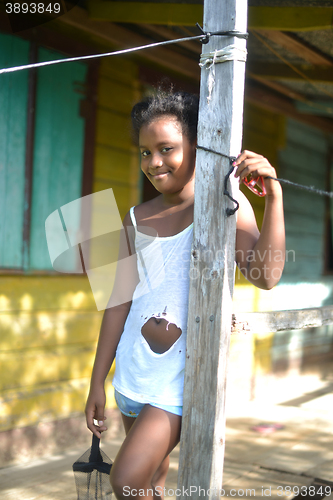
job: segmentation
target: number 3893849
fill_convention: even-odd
[[[46,3],[40,2],[36,3],[34,2],[5,2],[6,13],[9,14],[45,14],[57,14],[61,13],[61,3],[45,2]]]

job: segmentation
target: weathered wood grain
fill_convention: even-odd
[[[318,327],[327,325],[333,323],[333,306],[323,306],[325,307],[293,310],[285,310],[281,311],[237,313],[232,315],[232,333],[266,333]]]
[[[186,488],[197,488],[197,494],[201,487],[201,498],[217,499],[222,485],[222,472],[224,455],[225,401],[225,392],[231,318],[231,305],[234,277],[234,264],[236,216],[226,217],[226,208],[234,206],[223,194],[224,179],[230,167],[228,159],[199,150],[197,156],[194,217],[194,234],[191,255],[191,273],[189,299],[188,332],[185,378],[184,403],[178,485],[182,493],[181,497],[186,499]],[[241,145],[245,63],[235,61],[215,65],[215,85],[208,101],[208,70],[203,68],[201,78],[198,144],[220,151],[227,155],[238,155]],[[247,2],[243,0],[221,2],[217,0],[204,0],[204,29],[208,31],[236,29],[246,31]],[[208,44],[203,46],[203,52],[207,53],[231,44],[244,48],[246,44],[244,40],[231,38],[213,37]]]

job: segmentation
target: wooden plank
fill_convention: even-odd
[[[33,191],[31,214],[30,265],[34,269],[43,269],[52,270],[45,234],[45,220],[53,211],[58,209],[63,205],[81,197],[82,183],[84,140],[84,121],[80,114],[80,101],[84,95],[84,88],[87,69],[86,65],[79,63],[66,64],[38,69],[38,74],[34,158]],[[40,48],[40,60],[47,60],[59,57],[59,54]],[[68,271],[75,271],[77,263],[73,251],[72,258],[68,258]],[[80,222],[80,214],[78,213],[71,229],[75,231]]]
[[[305,74],[305,79],[309,79],[315,83],[331,83],[333,80],[333,66],[318,66],[302,65],[293,63],[293,67],[297,70],[296,71],[284,63],[277,63],[265,62],[265,65],[261,62],[250,61],[247,67],[247,74],[251,77],[253,75],[265,79],[283,79],[293,81],[304,81],[304,77],[299,73]]]
[[[251,73],[251,79],[252,79],[259,82],[264,85],[277,91],[281,94],[282,94],[292,99],[300,101],[305,101],[306,99],[303,94],[301,94],[278,82],[273,80],[269,80],[261,76]]]
[[[281,115],[263,109],[250,103],[246,103],[244,110],[244,123],[243,142],[242,149],[248,149],[252,151],[259,151],[278,169],[278,163],[277,152],[284,143],[284,138],[282,139],[284,132],[284,119],[281,120]],[[261,222],[263,217],[264,209],[263,205],[258,197],[248,190],[245,186],[241,186],[241,189],[249,199],[254,210],[259,228],[261,227]]]
[[[256,87],[249,81],[247,83],[245,97],[246,101],[264,109],[269,110],[294,119],[317,128],[327,133],[333,133],[333,127],[332,120],[316,116],[309,114],[305,114],[298,112],[294,104],[288,99],[274,92],[268,91],[270,90]]]
[[[176,3],[133,2],[127,1],[118,2],[110,1],[105,2],[103,1],[93,0],[88,2],[88,10],[90,18],[96,20],[111,21],[117,23],[141,23],[171,25],[195,25],[197,21],[201,24],[202,20],[203,10],[202,5],[194,3],[190,4]]]
[[[133,145],[130,132],[130,111],[134,103],[138,98],[138,83],[137,66],[129,61],[117,58],[118,65],[114,59],[102,60],[98,96],[97,127],[95,151],[95,160],[93,192],[97,192],[101,190],[112,188],[115,196],[118,208],[122,218],[128,210],[128,207],[137,204],[140,196],[139,176],[140,172],[139,163],[139,157]],[[100,249],[105,255],[105,251],[94,244],[91,250],[91,265],[99,261]],[[98,214],[93,214],[93,224],[98,224],[97,218]]]
[[[135,103],[136,95],[133,87],[130,83],[126,85],[122,82],[117,82],[105,77],[99,77],[98,94],[98,106],[118,113],[127,118],[130,114],[132,108]]]
[[[265,140],[270,138],[276,140],[276,136],[278,127],[277,118],[278,115],[275,113],[269,112],[260,108],[249,103],[244,109],[244,128],[247,127],[248,128],[247,133],[256,133],[259,135],[265,135]]]
[[[226,379],[230,334],[230,318],[234,276],[234,264],[236,220],[235,216],[227,217],[226,209],[231,203],[221,194],[225,176],[230,168],[229,160],[199,150],[197,154],[195,187],[194,226],[190,276],[198,277],[190,280],[188,324],[183,412],[178,485],[182,493],[180,497],[186,499],[184,488],[202,488],[202,498],[218,499],[221,486],[225,444],[225,413]],[[208,71],[202,67],[201,80],[198,144],[209,147],[228,155],[238,154],[241,144],[245,63],[237,60],[215,65],[215,84],[210,96],[208,89]],[[222,3],[218,0],[204,0],[204,29],[210,31],[232,29],[246,31],[247,11],[247,0],[230,1]],[[239,48],[245,48],[246,41],[235,38],[219,39],[212,37],[208,44],[203,46],[203,52],[207,53],[234,43]]]
[[[311,475],[317,478],[323,478],[327,481],[333,482],[333,459],[328,459],[328,460],[318,463],[312,468],[307,470],[307,474]],[[324,484],[322,490],[324,493],[325,491],[329,494],[325,498],[325,500],[333,500],[333,490],[332,485],[327,487]],[[328,492],[331,491],[331,494]]]
[[[36,311],[56,311],[60,314],[63,311],[92,311],[101,314],[97,312],[95,303],[87,277],[83,276],[68,276],[64,275],[46,276],[41,275],[9,276],[2,275],[1,280],[0,303],[0,313],[5,312],[20,313]]]
[[[1,333],[0,344],[0,352],[4,353],[10,351],[37,348],[43,348],[47,349],[61,345],[79,344],[89,342],[96,342],[102,318],[101,313],[90,311],[85,312],[75,311],[62,311],[42,310],[40,311],[23,311],[11,313],[6,313],[2,312],[0,315],[0,329]]]
[[[288,120],[287,127],[287,133],[290,138],[290,141],[294,144],[298,143],[300,148],[306,148],[308,153],[312,150],[318,153],[326,156],[328,151],[328,146],[327,141],[326,134],[324,134],[313,126],[309,126],[308,124],[300,123],[294,120]]]
[[[22,246],[23,242],[23,229],[25,164],[27,117],[28,72],[19,72],[2,76],[0,80],[0,183],[0,267],[5,268],[21,268],[23,264]],[[8,67],[29,63],[29,43],[11,35],[0,34],[1,49],[0,54],[0,67]]]
[[[315,281],[319,281],[323,274],[323,265],[322,258],[313,259],[311,262],[311,267],[308,266],[309,259],[307,256],[303,256],[297,253],[297,259],[293,261],[286,262],[283,276],[283,280],[295,281],[295,276],[297,276],[297,281],[306,283],[310,280]]]
[[[116,82],[124,83],[126,85],[131,85],[136,88],[139,84],[138,79],[138,68],[137,64],[130,60],[123,57],[119,57],[115,58],[102,58],[100,66],[100,77],[108,78]]]
[[[321,143],[325,138],[323,135],[319,136],[316,134],[308,138],[308,134],[304,134],[301,130],[295,130],[292,132],[288,129],[287,142],[285,149],[281,151],[280,158],[283,163],[285,172],[293,176],[293,180],[299,179],[300,173],[304,173],[304,183],[309,182],[315,183],[316,186],[324,188],[326,164],[326,158],[327,156],[324,151],[319,149]],[[315,144],[316,140],[318,140],[317,147]],[[327,149],[327,143],[325,145]]]
[[[37,83],[37,72],[35,68],[28,71],[28,87],[27,110],[26,152],[25,157],[25,176],[24,183],[25,187],[24,202],[23,246],[22,250],[23,258],[23,269],[26,270],[29,268],[29,254],[30,232],[32,196],[33,161],[34,138],[35,128],[36,91]],[[29,59],[29,63],[33,63],[37,62],[38,47],[35,41],[30,44]]]
[[[294,190],[292,190],[292,196],[288,196],[288,207],[286,207],[286,213],[302,214],[309,217],[309,222],[306,226],[296,227],[292,229],[288,228],[288,233],[293,234],[296,230],[298,237],[300,233],[305,233],[309,234],[309,237],[313,237],[315,233],[317,236],[322,235],[324,228],[324,221],[318,225],[318,222],[322,220],[322,216],[324,209],[325,200],[321,197],[317,196],[313,196],[311,200],[309,198],[309,193],[302,191],[297,191],[297,197]]]
[[[314,47],[308,45],[305,41],[290,33],[285,33],[281,31],[265,30],[260,30],[259,34],[286,49],[290,52],[296,55],[312,65],[322,65],[333,66],[333,62],[331,58],[324,54]]]
[[[90,19],[129,23],[139,23],[192,26],[202,21],[202,5],[195,3],[167,3],[116,1],[88,0],[88,8]],[[330,21],[333,13],[333,8],[329,7],[249,7],[249,29],[265,29],[285,31],[306,31],[324,29],[330,29],[331,25]]]
[[[327,99],[323,100],[319,100],[315,102],[315,103],[311,101],[297,102],[296,107],[300,112],[311,113],[321,116],[325,116],[333,118],[333,109],[332,100]]]
[[[247,102],[244,109],[244,124],[243,149],[248,149],[254,151],[260,150],[276,168],[279,175],[278,155],[278,151],[285,147],[285,138],[286,134],[285,117],[281,115],[264,109]],[[257,197],[253,198],[258,201]]]
[[[82,415],[89,388],[89,383],[90,377],[74,380],[68,380],[46,384],[39,384],[14,390],[5,391],[1,394],[0,403],[1,407],[0,418],[0,432],[17,428],[35,425],[44,421],[52,421],[65,418],[74,415]],[[108,404],[109,407],[114,407],[113,388],[111,385],[111,378],[107,378],[106,389]]]
[[[321,281],[324,263],[325,207],[326,199],[285,185],[284,189],[285,216],[286,220],[287,248],[295,250],[295,262],[291,261],[287,262],[284,271],[284,277],[291,276],[298,281],[302,278],[306,281],[311,277]],[[309,186],[313,185],[321,189],[326,189],[327,147],[327,140],[325,135],[314,128],[288,119],[287,126],[287,140],[286,147],[280,153],[280,176]],[[321,233],[316,237],[312,236],[318,231]]]
[[[280,159],[284,176],[288,176],[288,179],[306,185],[314,185],[321,189],[325,189],[325,169],[326,157],[321,152],[317,153],[312,149],[307,148],[305,142],[303,149],[300,143],[294,142],[290,136],[286,149],[280,153]],[[325,201],[324,197],[313,194],[305,191],[299,190],[291,186],[290,187],[297,196],[307,195],[307,197],[322,203]],[[298,162],[297,160],[297,156],[299,153]]]
[[[98,108],[97,114],[96,141],[98,145],[106,146],[120,150],[128,151],[132,144],[130,132],[130,123],[128,115],[119,114],[104,108]]]
[[[333,7],[299,7],[295,6],[291,7],[275,7],[261,6],[259,7],[250,7],[248,24],[250,29],[264,29],[284,31],[307,31],[331,29],[331,22],[333,11]]]
[[[270,135],[265,135],[264,131],[260,137],[259,131],[252,130],[252,127],[246,131],[246,133],[244,129],[244,140],[243,149],[248,149],[254,151],[260,150],[262,153],[262,155],[266,157],[272,162],[276,155],[274,154],[276,150],[276,139]]]
[[[1,392],[12,389],[23,388],[29,386],[33,387],[42,384],[48,384],[64,380],[79,379],[90,376],[96,347],[96,342],[88,342],[76,345],[74,344],[69,345],[51,346],[47,348],[35,348],[19,350],[13,350],[0,353],[0,370]]]
[[[125,150],[122,150],[111,148],[102,144],[97,144],[95,148],[95,162],[94,177],[95,183],[97,180],[106,182],[110,182],[110,186],[112,187],[112,182],[128,184],[136,184],[138,179],[138,175],[135,179],[131,178],[129,174],[131,169],[131,165],[133,160],[133,154],[129,149]],[[134,158],[137,163],[137,171],[139,175],[139,162],[137,153],[134,153]]]
[[[313,308],[293,310],[275,311],[265,312],[241,313],[233,314],[232,319],[232,333],[255,333],[259,334],[273,332],[278,332],[298,329],[311,328],[332,324],[333,322],[333,306],[325,306],[318,308]]]
[[[100,61],[90,61],[88,68],[86,79],[86,99],[80,102],[81,107],[80,112],[81,116],[85,119],[84,136],[84,144],[82,174],[81,196],[83,197],[92,193],[92,189],[94,170],[95,146],[96,126],[97,98],[97,90],[98,86]],[[81,215],[81,221],[84,221],[85,228],[89,226],[90,212],[89,207],[84,205]]]
[[[288,249],[293,249],[295,252],[295,259],[299,259],[301,256],[306,257],[312,262],[312,259],[316,259],[322,260],[322,249],[321,240],[323,240],[324,225],[320,225],[320,236],[314,239],[312,234],[312,237],[308,234],[305,227],[303,233],[303,234],[294,235],[291,231],[287,238]],[[315,220],[311,223],[310,230],[316,226]],[[303,251],[299,251],[300,246]]]
[[[169,28],[165,28],[164,26],[148,24],[140,24],[140,27],[149,32],[155,34],[153,35],[158,35],[159,38],[169,40],[181,38],[180,37],[179,33],[176,32]],[[201,42],[197,40],[195,41],[182,42],[178,44],[178,45],[183,47],[187,49],[196,54],[201,54]]]

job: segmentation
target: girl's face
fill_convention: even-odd
[[[141,153],[141,169],[159,192],[163,194],[170,194],[179,192],[186,186],[194,181],[195,161],[195,155],[196,151],[195,147],[182,132],[181,125],[175,117],[171,116],[163,116],[157,118],[147,125],[142,126],[139,136],[139,145]]]

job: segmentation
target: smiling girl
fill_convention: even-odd
[[[193,235],[193,216],[198,100],[196,96],[179,92],[167,94],[160,93],[137,104],[132,110],[132,123],[141,154],[141,169],[160,194],[154,199],[131,208],[124,218],[124,232],[120,244],[120,257],[127,252],[134,257],[134,265],[118,266],[113,293],[109,304],[117,304],[105,310],[86,408],[87,426],[98,438],[107,428],[104,424],[105,393],[103,384],[115,357],[116,369],[113,381],[116,402],[122,414],[126,437],[111,469],[111,482],[116,498],[163,498],[163,490],[169,464],[169,454],[179,441],[181,427],[188,305],[190,251]],[[253,152],[243,151],[235,162],[235,176],[241,182],[248,176],[264,178],[266,192],[265,211],[261,234],[259,233],[252,208],[245,196],[240,191],[236,243],[237,263],[248,279],[256,286],[267,289],[271,288],[278,282],[283,270],[284,258],[277,262],[270,259],[273,250],[284,256],[284,232],[282,192],[279,182],[264,177],[276,177],[275,170],[265,158]],[[253,280],[251,271],[255,266],[257,271]],[[251,251],[251,262],[246,258]]]

